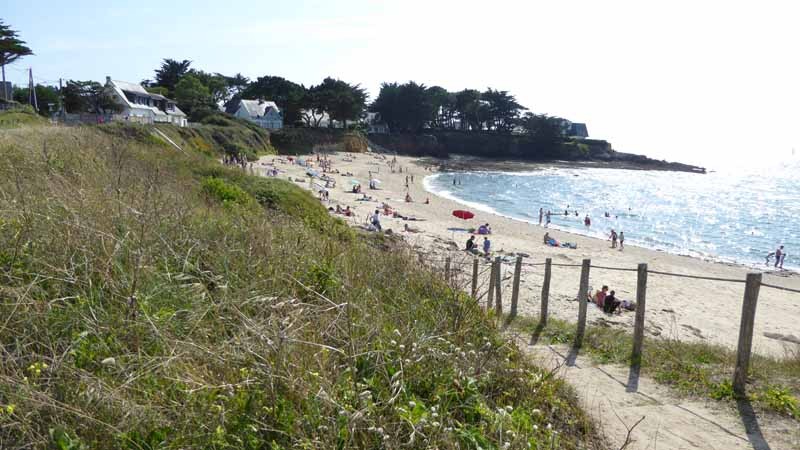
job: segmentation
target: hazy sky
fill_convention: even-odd
[[[241,72],[247,76],[278,75],[303,84],[315,84],[328,75],[365,86],[374,99],[381,82],[413,80],[454,90],[489,87],[511,91],[528,109],[587,123],[591,137],[609,139],[617,150],[714,166],[752,156],[765,160],[788,158],[794,146],[800,154],[800,25],[800,2],[784,1],[549,1],[310,1],[87,1],[3,0],[0,16],[19,32],[37,54],[9,67],[7,74],[16,83],[27,81],[24,69],[33,67],[36,80],[56,83],[58,78],[103,80],[106,75],[131,82],[151,77],[162,58],[191,59],[194,67],[227,74]]]

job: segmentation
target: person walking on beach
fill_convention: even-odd
[[[617,234],[614,229],[611,229],[610,235],[611,243],[611,248],[616,248],[617,246],[617,241],[618,237]]]
[[[378,209],[377,208],[371,218],[371,223],[372,225],[377,231],[381,231],[382,229],[380,222],[380,213]]]
[[[624,232],[622,231],[620,231],[618,239],[619,239],[619,248],[621,252],[624,248]]]
[[[775,252],[775,262],[774,267],[778,269],[779,265],[782,267],[782,263],[784,252],[784,247],[782,244]]]
[[[543,218],[544,212],[543,213],[543,208],[540,207],[539,214],[539,225],[542,225]]]

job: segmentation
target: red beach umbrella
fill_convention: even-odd
[[[458,218],[465,220],[471,219],[474,217],[474,213],[464,210],[453,210],[452,215]]]

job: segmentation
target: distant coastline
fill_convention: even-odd
[[[395,134],[370,134],[368,138],[372,147],[381,151],[422,158],[431,158],[439,162],[450,170],[474,170],[484,168],[488,170],[519,170],[519,164],[539,164],[544,163],[574,167],[597,167],[642,170],[658,170],[688,172],[701,174],[706,172],[705,168],[683,163],[652,159],[647,156],[615,151],[609,141],[594,139],[568,139],[556,145],[544,144],[524,135],[489,133],[470,133],[455,131],[432,131],[424,134],[399,133]]]
[[[536,161],[520,159],[499,159],[457,154],[451,154],[448,158],[426,157],[420,157],[419,164],[437,166],[442,171],[510,171],[517,172],[550,168],[600,168],[634,170],[676,171],[702,174],[706,173],[705,168],[678,163],[654,160],[649,159],[645,162],[622,160],[555,160]]]

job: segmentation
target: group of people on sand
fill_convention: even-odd
[[[621,313],[623,309],[628,310],[635,310],[635,304],[628,301],[618,299],[614,290],[609,291],[609,287],[607,285],[603,285],[601,289],[596,291],[593,296],[588,296],[586,300],[595,304],[599,308],[603,309],[603,312],[608,314]]]
[[[617,248],[617,244],[619,243],[619,249],[620,251],[624,250],[624,233],[622,230],[618,235],[614,229],[611,229],[609,237],[611,241],[611,248]]]
[[[480,254],[477,243],[475,242],[476,236],[472,234],[466,243],[465,250],[466,251],[473,254]],[[488,236],[484,236],[483,245],[483,256],[489,257],[491,253],[491,242]]]
[[[773,256],[775,257],[774,268],[778,268],[783,269],[783,265],[787,255],[783,245],[780,245],[775,251],[768,254],[765,259],[765,264],[768,265],[770,264],[770,261]]]

